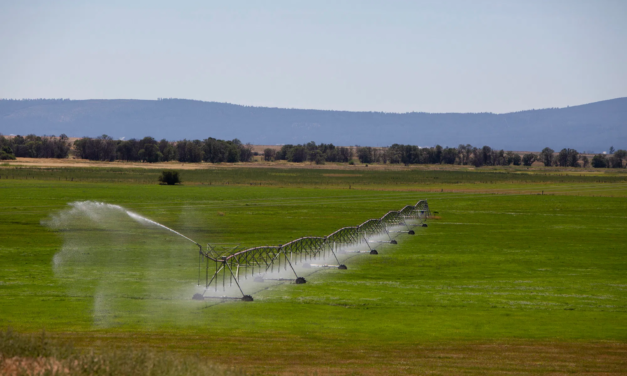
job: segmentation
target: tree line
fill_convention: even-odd
[[[476,167],[487,166],[496,166],[519,165],[530,166],[537,161],[548,167],[553,166],[558,167],[590,167],[601,168],[606,167],[621,168],[626,166],[625,160],[627,156],[627,151],[610,149],[612,155],[596,154],[591,162],[587,156],[582,156],[575,149],[565,148],[557,153],[551,148],[545,148],[539,153],[528,153],[521,155],[512,151],[499,150],[486,146],[479,148],[468,144],[455,147],[443,147],[439,145],[428,148],[420,148],[414,145],[395,144],[385,149],[366,147],[357,147],[356,153],[360,163],[387,163],[408,165],[413,164],[446,164],[471,165]]]
[[[24,137],[18,135],[14,137],[6,138],[0,134],[0,159],[5,160],[15,159],[16,157],[37,158],[67,158],[71,148],[71,144],[67,136],[63,134],[59,137],[49,136],[42,136],[28,135]]]
[[[335,162],[354,164],[354,157],[364,164],[379,163],[388,164],[446,164],[471,165],[476,167],[518,165],[530,166],[537,161],[547,166],[572,167],[617,168],[626,167],[627,151],[610,149],[610,155],[597,154],[591,160],[574,149],[565,148],[556,153],[553,149],[546,147],[539,153],[528,153],[521,155],[512,151],[497,150],[487,146],[479,148],[468,144],[455,147],[443,147],[439,145],[421,148],[415,145],[394,144],[386,148],[360,147],[343,147],[329,144],[310,142],[306,144],[284,145],[278,150],[266,148],[263,153],[263,160],[268,161],[283,160],[296,163],[309,162],[320,164]],[[71,151],[78,158],[96,161],[113,161],[117,160],[146,162],[150,163],[171,161],[192,162],[230,163],[251,161],[255,154],[251,144],[244,144],[238,139],[228,141],[215,139],[170,141],[163,139],[158,141],[151,137],[141,139],[115,140],[106,135],[94,138],[84,137],[71,143],[66,135],[54,136],[37,136],[33,135],[8,137],[0,136],[0,159],[5,160],[17,157],[42,158],[67,158]]]
[[[265,148],[263,155],[265,161],[285,160],[289,162],[304,162],[309,161],[318,164],[323,164],[326,162],[348,162],[352,160],[353,156],[353,152],[351,148],[345,147],[337,147],[332,144],[317,144],[313,141],[306,144],[290,145],[283,145],[279,151],[269,148]]]
[[[620,168],[627,167],[627,165],[624,160],[627,158],[627,150],[614,150],[613,146],[610,149],[610,155],[600,154],[596,154],[591,160],[586,156],[580,156],[577,150],[565,148],[555,155],[554,150],[547,147],[539,154],[539,160],[546,166],[575,167],[584,166],[582,167],[605,168]]]
[[[610,149],[611,155],[597,154],[590,160],[586,155],[582,156],[575,149],[565,148],[557,153],[551,148],[545,148],[539,153],[528,153],[521,155],[512,151],[499,150],[486,146],[479,148],[468,144],[455,147],[443,147],[439,145],[433,147],[423,148],[413,145],[395,144],[386,148],[360,147],[351,148],[343,147],[337,147],[332,144],[318,144],[312,142],[305,144],[291,145],[283,145],[279,151],[270,148],[266,148],[263,155],[265,161],[285,160],[289,162],[304,162],[308,161],[320,164],[327,162],[347,162],[352,163],[355,156],[362,164],[376,163],[391,164],[449,164],[481,166],[496,166],[519,165],[530,166],[537,161],[542,163],[546,166],[565,167],[590,167],[601,168],[606,167],[621,168],[626,166],[627,151]]]
[[[74,141],[73,146],[74,153],[77,158],[99,161],[112,161],[119,160],[149,162],[147,163],[174,161],[185,162],[209,162],[213,163],[230,162],[246,162],[251,161],[253,156],[252,145],[243,143],[237,139],[227,141],[210,138],[203,140],[183,140],[174,142],[163,139],[158,141],[151,137],[144,137],[143,139],[115,140],[106,135],[94,138],[85,137]]]

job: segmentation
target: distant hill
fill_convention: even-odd
[[[252,107],[222,103],[175,99],[157,100],[0,100],[0,132],[4,134],[22,134],[84,136],[95,136],[106,134],[114,138],[139,138],[150,135],[158,139],[165,138],[170,140],[215,138],[222,139],[237,139],[255,144],[305,143],[310,141],[349,145],[386,146],[395,143],[407,143],[421,146],[471,144],[477,146],[487,145],[510,150],[539,150],[546,146],[558,149],[569,147],[583,150],[603,151],[612,146],[627,149],[627,97],[565,108],[534,110],[503,114],[483,113],[392,113],[333,111]]]

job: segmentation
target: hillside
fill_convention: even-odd
[[[385,146],[395,143],[408,143],[425,146],[438,144],[452,146],[469,143],[478,146],[486,145],[513,150],[538,150],[547,145],[555,149],[570,147],[583,151],[604,151],[612,145],[618,148],[627,148],[627,97],[565,108],[534,110],[503,114],[483,113],[406,113],[356,112],[251,107],[222,103],[174,99],[158,100],[0,100],[0,134],[20,134],[57,135],[63,133],[74,137],[106,135],[116,138],[139,138],[149,135],[159,139],[200,139],[210,137],[221,139],[238,138],[244,142],[263,144],[304,143],[310,141],[349,145]]]

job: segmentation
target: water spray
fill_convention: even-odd
[[[199,255],[198,274],[198,285],[201,286],[201,277],[204,259],[205,279],[204,292],[193,294],[192,299],[200,301],[210,299],[253,301],[252,296],[245,293],[242,283],[248,280],[260,283],[267,281],[305,284],[307,280],[296,272],[297,267],[308,269],[316,268],[327,269],[347,270],[347,266],[341,263],[338,254],[362,254],[379,255],[378,251],[370,245],[375,244],[398,244],[396,237],[402,234],[414,235],[413,226],[427,227],[425,222],[431,215],[427,202],[423,200],[414,205],[409,205],[398,211],[390,211],[380,218],[368,220],[357,226],[343,227],[325,237],[304,237],[276,246],[263,246],[246,249],[241,249],[238,244],[207,244],[206,248],[192,239],[164,225],[116,205],[88,202],[88,204],[120,211],[139,222],[154,225],[169,231],[195,244],[198,248]],[[98,213],[87,210],[87,214],[93,219],[98,220]],[[86,203],[74,203],[74,210],[86,210],[80,205]],[[230,294],[233,289],[241,294],[238,298]],[[287,273],[293,275],[292,279],[276,273]],[[338,264],[324,263],[328,259],[334,260]],[[365,244],[369,250],[358,250]]]
[[[314,264],[306,263],[302,265],[302,267],[307,269],[316,268],[336,268],[341,270],[345,270],[347,269],[346,265],[342,264],[337,265],[327,264]]]

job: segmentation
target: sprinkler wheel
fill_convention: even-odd
[[[253,301],[253,300],[252,296],[248,295],[244,295],[241,300],[244,301]]]
[[[392,240],[391,239],[390,244],[398,244],[396,240]]]
[[[338,266],[338,269],[345,270],[347,269],[346,265],[342,264]]]
[[[428,225],[426,224],[422,224],[422,227],[428,227]]]
[[[306,282],[305,278],[303,277],[298,277],[297,279],[296,277],[295,284],[305,284]]]
[[[370,251],[370,254],[373,255],[378,255],[378,253],[376,249],[374,249]]]
[[[199,293],[195,293],[192,298],[194,300],[204,300],[204,296],[203,295]]]

